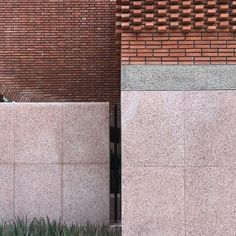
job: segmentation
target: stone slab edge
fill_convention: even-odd
[[[121,69],[121,91],[164,91],[207,90],[232,90],[236,89],[236,65],[123,65]]]

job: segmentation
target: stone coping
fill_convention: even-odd
[[[236,89],[236,65],[123,65],[121,75],[121,90],[126,91],[169,91],[202,90],[232,90]]]

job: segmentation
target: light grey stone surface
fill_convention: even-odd
[[[184,218],[184,172],[182,168],[148,167],[123,167],[122,193],[123,191],[122,199],[122,226],[123,236],[156,236],[173,235],[184,236],[185,231]]]
[[[109,149],[107,148],[109,145],[109,103],[84,103],[76,104],[70,103],[64,105],[63,120],[64,127],[63,130],[63,141],[64,139],[63,148],[64,151],[63,160],[64,163],[108,163]]]
[[[10,219],[14,217],[14,191],[13,182],[14,184],[13,178],[14,174],[13,173],[13,165],[4,164],[0,164],[0,210],[0,222],[7,220],[5,219]]]
[[[236,192],[236,168],[223,168],[213,167],[211,168],[191,168],[186,170],[186,190],[185,194],[186,202],[186,236],[196,236],[200,235],[211,236],[231,236],[236,235],[236,198],[235,200]]]
[[[73,222],[86,223],[86,219],[89,219],[90,222],[94,224],[109,224],[109,189],[108,187],[110,182],[109,179],[109,165],[89,164],[91,165],[78,165],[64,164],[63,189],[63,210],[64,220],[71,223]]]
[[[167,90],[200,90],[223,89],[236,89],[236,65],[165,65],[122,65],[121,86],[121,90],[152,90],[156,91]]]
[[[62,200],[61,198],[62,186],[61,177],[62,173],[62,169],[61,165],[53,164],[38,164],[22,165],[18,164],[20,165],[16,165],[15,182],[15,214],[22,217],[26,216],[32,219],[34,217],[45,217],[47,216],[52,219],[58,219],[61,215],[61,204]]]
[[[20,103],[15,106],[16,111],[15,132],[15,159],[17,163],[60,163],[62,156],[62,104],[58,103],[49,104],[43,103]]]
[[[154,92],[122,91],[122,127],[125,132],[122,132],[123,166],[184,166],[184,119],[183,115],[184,107],[184,99],[183,92],[164,92],[160,93]]]
[[[232,166],[236,167],[236,95],[236,91],[194,91],[194,92],[185,92],[185,110],[184,114],[185,118],[185,162],[186,166]]]

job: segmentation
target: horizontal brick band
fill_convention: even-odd
[[[175,91],[182,90],[225,90],[236,89],[236,65],[198,65],[194,66],[182,65],[184,66],[176,65],[162,66],[156,65],[123,65],[122,68],[121,89],[131,91],[135,90],[146,91],[154,91],[171,90]]]

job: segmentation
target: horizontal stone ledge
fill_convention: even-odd
[[[236,65],[122,65],[121,82],[121,90],[126,91],[169,91],[202,90],[232,90],[236,89]]]

